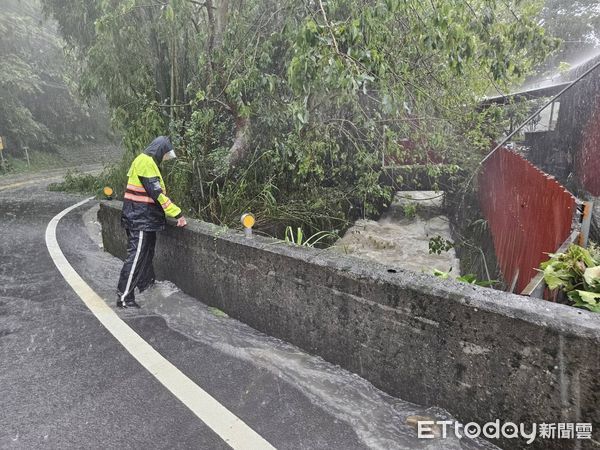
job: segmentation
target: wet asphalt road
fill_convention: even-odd
[[[43,183],[25,184],[7,190],[0,180],[0,448],[184,448],[217,449],[229,447],[139,364],[96,319],[60,275],[46,249],[44,235],[48,222],[59,212],[81,200],[81,196],[46,191]],[[436,448],[483,448],[473,443],[416,441],[413,430],[404,423],[408,414],[423,414],[447,418],[444,410],[422,408],[386,395],[359,378],[282,342],[263,335],[234,320],[217,316],[202,304],[166,284],[139,298],[143,310],[118,312],[128,325],[179,369],[274,446],[283,449]],[[58,241],[68,260],[89,285],[113,307],[119,261],[99,248],[88,225],[92,203],[77,209],[60,221],[57,231]]]
[[[45,228],[53,216],[83,197],[47,192],[38,185],[0,191],[0,448],[204,448],[209,449],[228,448],[220,439],[131,357],[94,317],[62,278],[49,256],[44,241]],[[172,331],[159,316],[128,319],[129,325],[186,374],[278,448],[363,448],[352,429],[316,407],[296,390],[278,381],[269,371],[253,367],[250,363],[232,358]],[[95,245],[86,233],[81,217],[81,212],[63,220],[58,229],[59,243],[76,271],[80,248],[94,249]],[[94,288],[107,300],[114,296],[114,280],[97,279]]]

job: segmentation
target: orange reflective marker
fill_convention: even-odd
[[[113,189],[111,187],[105,186],[103,190],[104,195],[108,198],[111,198],[113,194]]]
[[[241,222],[244,227],[244,231],[246,236],[249,237],[252,235],[252,227],[254,226],[255,222],[255,216],[250,213],[246,213],[241,216]]]
[[[255,222],[255,218],[253,215],[249,213],[244,213],[241,218],[241,222],[245,228],[251,228],[254,226]]]

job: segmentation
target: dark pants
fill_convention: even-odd
[[[127,257],[122,268],[118,284],[118,292],[119,300],[123,301],[134,300],[135,296],[134,291],[137,286],[140,292],[147,288],[153,283],[155,278],[153,266],[153,261],[156,239],[156,232],[149,232],[125,229],[128,237]]]

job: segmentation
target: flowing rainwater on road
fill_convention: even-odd
[[[315,404],[339,420],[351,424],[360,439],[370,449],[492,449],[496,447],[484,440],[457,439],[453,436],[443,440],[435,439],[418,439],[416,429],[406,422],[412,416],[423,416],[436,420],[452,420],[451,414],[441,408],[420,406],[391,396],[374,387],[370,382],[322,359],[308,354],[293,345],[266,335],[183,293],[170,281],[157,282],[155,287],[139,295],[138,299],[143,306],[143,314],[127,311],[125,315],[128,319],[151,316],[163,318],[171,329],[192,340],[206,344],[225,354],[247,361],[276,375],[281,381],[295,387]],[[85,262],[79,266],[86,269],[81,275],[86,278],[86,272],[93,273],[96,280],[116,280],[121,262],[107,253],[99,252],[93,245],[80,249]],[[87,231],[97,245],[101,245],[99,225],[95,221],[95,207],[83,215]]]

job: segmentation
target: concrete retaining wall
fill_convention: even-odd
[[[158,239],[155,263],[158,276],[172,281],[187,293],[270,335],[283,339],[360,375],[390,394],[419,404],[442,406],[463,421],[483,423],[497,419],[523,423],[593,422],[596,441],[600,424],[600,316],[573,308],[399,270],[314,249],[297,248],[264,238],[247,239],[240,233],[226,232],[213,225],[192,221],[186,229],[168,228]],[[98,215],[102,225],[105,250],[122,257],[125,251],[125,235],[119,224],[120,202],[103,202]],[[575,448],[574,441],[542,441],[536,445],[541,448]],[[518,443],[505,441],[501,445],[514,449]]]

